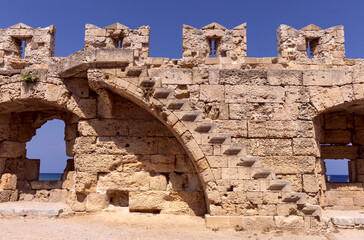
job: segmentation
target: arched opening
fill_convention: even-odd
[[[40,159],[39,181],[57,181],[61,180],[62,175],[67,163],[68,158],[66,154],[66,147],[64,139],[65,123],[61,120],[55,119],[53,120],[49,120],[38,129],[36,130],[36,134],[26,145],[27,154],[27,158],[32,159]]]
[[[317,139],[320,145],[321,153],[320,159],[322,167],[322,173],[324,177],[323,183],[325,196],[325,205],[327,208],[342,209],[355,209],[364,207],[361,196],[364,190],[364,104],[356,102],[343,104],[332,108],[322,113],[315,119],[316,125]]]
[[[73,158],[72,152],[67,150],[67,158],[64,153],[64,146],[66,143],[68,149],[72,148],[74,140],[77,136],[77,124],[73,122],[76,119],[74,115],[62,107],[51,104],[46,101],[33,99],[29,100],[18,100],[2,103],[0,115],[0,140],[1,156],[4,166],[0,171],[1,175],[9,174],[14,177],[16,185],[11,187],[14,197],[10,200],[29,201],[58,202],[65,202],[68,189],[66,189],[64,184],[67,178],[68,173],[73,170],[73,160],[67,160]],[[46,129],[50,122],[60,123],[58,135],[60,143],[51,142],[52,138],[44,138],[43,141],[37,141],[37,133],[45,131],[49,133],[50,129]],[[40,172],[47,171],[63,173],[62,178],[54,179],[45,179],[39,178]],[[63,148],[62,160],[60,164],[52,162],[47,166],[48,160],[56,160],[59,151],[56,151],[57,147],[61,150]],[[33,143],[31,139],[35,139],[34,148],[30,149]],[[40,167],[42,164],[42,171]]]

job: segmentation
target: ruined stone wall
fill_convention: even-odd
[[[0,113],[35,111],[43,112],[51,106],[55,107],[57,112],[68,112],[72,117],[66,121],[67,155],[74,158],[74,169],[64,174],[64,186],[69,192],[67,201],[75,211],[98,211],[111,205],[128,206],[130,211],[199,214],[208,213],[207,226],[281,228],[313,228],[319,225],[321,207],[346,206],[362,209],[361,188],[362,173],[361,150],[361,126],[354,122],[363,112],[364,61],[360,59],[345,59],[343,28],[339,26],[324,30],[312,24],[300,30],[283,25],[277,30],[278,57],[246,58],[246,24],[241,25],[230,31],[215,22],[200,29],[184,26],[183,39],[183,59],[149,58],[149,26],[133,30],[117,23],[104,28],[86,25],[85,48],[65,58],[50,58],[46,64],[34,64],[18,70],[6,66],[1,72],[1,94]],[[351,166],[352,185],[329,184],[326,180],[324,158],[341,158],[343,153],[353,154]],[[35,72],[40,75],[36,83],[22,83],[21,73]],[[330,115],[345,112],[345,117],[339,117],[335,123],[346,122],[346,128],[330,126]],[[337,201],[339,194],[347,196],[344,200]],[[306,54],[309,47],[312,51],[313,59]],[[349,138],[353,145],[347,150]],[[209,56],[212,50],[216,51],[214,56]],[[211,40],[217,45],[212,49]],[[5,138],[0,144],[6,144]]]

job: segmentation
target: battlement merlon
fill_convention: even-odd
[[[119,23],[115,23],[111,25],[103,28],[101,28],[91,24],[86,24],[85,31],[85,48],[112,48],[129,49],[134,50],[134,58],[136,61],[148,58],[149,56],[150,26],[142,26],[138,28],[133,30]]]
[[[280,25],[277,31],[277,36],[278,56],[286,60],[287,63],[296,64],[326,64],[343,65],[345,57],[345,49],[344,26],[335,26],[324,30],[315,25],[311,24],[299,30],[298,30],[286,25]],[[311,60],[306,52],[310,51]]]
[[[245,57],[246,57],[247,44],[246,29],[246,22],[230,30],[219,24],[214,22],[200,29],[195,28],[187,25],[183,25],[183,58],[186,59],[190,58],[197,59],[199,63],[205,63],[214,62],[213,59],[219,60],[220,63],[225,62],[222,60],[227,60],[227,62],[236,61]]]
[[[32,65],[43,65],[47,63],[49,59],[54,56],[55,48],[55,34],[56,30],[53,25],[45,28],[39,28],[35,29],[22,23],[20,23],[5,29],[0,29],[0,69],[22,69]]]

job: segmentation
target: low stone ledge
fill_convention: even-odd
[[[41,190],[48,189],[46,190],[57,189],[62,189],[62,181],[32,181],[30,182],[32,190]]]
[[[206,228],[234,228],[241,229],[249,231],[267,231],[277,229],[287,230],[296,229],[305,230],[305,221],[304,217],[300,216],[217,216],[205,215]],[[308,228],[312,228],[311,224]]]

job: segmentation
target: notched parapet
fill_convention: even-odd
[[[119,23],[115,23],[111,25],[103,28],[101,28],[91,24],[86,24],[85,37],[85,48],[112,48],[129,49],[134,50],[134,57],[136,60],[141,59],[146,59],[149,55],[150,28],[149,26],[142,26],[138,28],[133,30]]]
[[[22,23],[20,23],[5,29],[0,29],[0,69],[22,69],[31,65],[32,65],[32,68],[41,67],[47,63],[50,57],[54,57],[55,41],[55,27],[52,25],[48,27],[35,29]]]
[[[217,23],[212,23],[200,29],[197,29],[187,25],[183,25],[183,58],[193,58],[198,59],[200,63],[215,62],[212,60],[217,59],[217,62],[222,59],[229,61],[236,61],[246,56],[247,45],[246,32],[246,23],[240,25],[231,30],[227,29],[223,26]]]
[[[298,30],[286,25],[281,25],[277,31],[277,37],[278,53],[279,57],[283,58],[290,62],[298,64],[344,64],[345,54],[344,26],[335,26],[324,30],[312,24]]]

